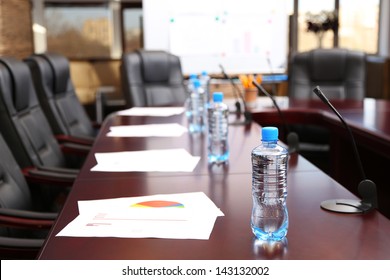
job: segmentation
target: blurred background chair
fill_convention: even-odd
[[[91,145],[93,142],[98,130],[93,124],[89,118],[84,107],[80,102],[77,96],[71,79],[68,59],[63,55],[52,53],[44,53],[30,56],[24,60],[30,68],[37,95],[41,106],[57,139],[62,140],[73,141],[77,143],[87,144]]]
[[[187,96],[187,92],[185,86],[179,57],[164,51],[147,51],[143,50],[122,54],[121,72],[123,92],[127,107],[164,106],[183,105]]]
[[[362,100],[365,96],[365,75],[366,55],[362,52],[343,49],[335,48],[333,49],[316,49],[306,52],[298,53],[292,57],[289,69],[289,97],[297,99],[308,99],[317,98],[312,91],[315,86],[319,85],[323,91],[327,95],[328,99],[347,99]]]
[[[57,216],[56,207],[56,202],[53,198],[51,205],[43,205],[40,199],[36,200],[33,198],[39,198],[39,194],[33,194],[30,189],[18,165],[0,133],[0,236],[0,255],[1,259],[34,259],[39,251],[49,230]]]
[[[319,99],[312,91],[318,84],[329,100],[341,99],[361,100],[365,97],[366,79],[366,55],[362,52],[337,48],[332,49],[317,49],[305,52],[295,54],[292,58],[289,67],[289,97],[293,99]],[[301,154],[309,159],[326,171],[329,169],[328,162],[329,146],[330,136],[327,129],[319,126],[295,124],[291,126],[291,130],[296,132],[299,136],[300,141],[299,148]]]
[[[66,183],[72,182],[76,177],[80,167],[90,149],[90,146],[79,145],[72,143],[64,143],[60,145],[56,139],[46,118],[38,102],[32,80],[30,71],[27,65],[23,62],[11,57],[0,57],[0,131],[11,150],[20,167],[26,170],[36,171],[37,168],[43,172],[50,172]]]

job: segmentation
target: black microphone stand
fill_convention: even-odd
[[[239,95],[240,97],[240,92],[233,80],[229,77],[225,71],[224,67],[221,65],[218,66],[222,69],[221,70],[222,74],[225,79],[229,80],[233,88],[233,92],[235,96],[236,102],[235,101],[236,112],[234,112],[238,115],[242,114],[241,113],[241,105],[239,99],[240,101]]]
[[[287,122],[284,115],[280,109],[273,95],[269,94],[262,86],[255,81],[252,81],[252,84],[260,91],[265,95],[271,99],[275,108],[276,108],[281,119],[288,146],[288,149],[289,153],[299,152],[299,139],[298,135],[294,132],[291,132],[289,128],[288,127]]]
[[[230,76],[228,76],[224,69],[222,65],[219,65],[221,69],[223,75],[225,79],[229,80],[232,85],[236,100],[235,104],[237,117],[238,116],[239,118],[241,115],[241,106],[240,99],[244,107],[244,122],[235,122],[229,124],[233,125],[240,125],[244,124],[245,125],[251,123],[252,119],[252,115],[248,108],[242,93],[241,92]]]
[[[362,199],[361,201],[348,199],[334,199],[321,202],[321,208],[330,211],[342,213],[365,213],[377,207],[377,193],[376,184],[372,181],[366,178],[355,140],[350,128],[344,119],[326,97],[321,90],[319,86],[318,86],[312,90],[320,99],[330,107],[332,111],[336,114],[347,130],[351,139],[353,150],[357,161],[359,166],[359,170],[362,177],[362,181],[358,184],[358,192]]]

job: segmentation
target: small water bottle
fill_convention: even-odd
[[[189,133],[202,133],[205,131],[207,118],[205,93],[201,87],[199,79],[193,79],[193,89],[190,93],[188,101],[186,105],[187,107],[187,113],[186,113],[189,125]]]
[[[194,80],[198,79],[196,74],[190,74],[189,76],[189,80],[188,78],[186,88],[188,94],[184,105],[185,109],[185,112],[188,120],[190,119],[192,115],[191,100],[191,93],[195,92],[194,91]]]
[[[287,191],[287,171],[288,153],[286,149],[278,144],[278,129],[275,127],[262,127],[262,144],[253,149],[251,156],[252,164],[252,193],[253,205],[251,219],[251,226],[254,234],[259,240],[274,241],[281,241],[287,234],[289,221],[288,216],[288,210],[286,205]]]
[[[214,163],[219,164],[228,162],[229,155],[228,136],[228,115],[229,113],[227,105],[223,103],[223,92],[213,92],[213,101],[208,108],[208,162],[212,164]]]
[[[191,74],[190,74],[188,79],[187,82],[187,89],[188,93],[191,93],[194,89],[194,84],[193,86],[194,80],[198,79],[197,78],[197,75],[193,73]]]
[[[206,97],[207,103],[209,103],[211,98],[210,93],[210,77],[207,72],[208,71],[202,71],[200,76],[199,79],[201,83],[201,87],[204,89]]]

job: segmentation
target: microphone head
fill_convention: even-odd
[[[258,84],[256,80],[252,80],[252,84],[259,89],[260,85]]]
[[[313,91],[323,102],[328,103],[329,103],[329,101],[321,90],[319,86],[316,86],[313,90]]]
[[[222,73],[225,74],[225,70],[223,66],[220,64],[219,65],[219,66],[221,70]]]
[[[274,101],[274,97],[270,94],[258,83],[256,82],[258,81],[253,80],[252,83],[257,89],[265,95],[270,98]]]
[[[298,134],[294,132],[290,132],[287,136],[287,138],[288,150],[290,154],[299,151],[299,138]]]
[[[316,86],[313,90],[314,93],[318,96],[319,96],[323,94],[319,86]]]
[[[219,66],[223,75],[225,79],[230,79],[226,72],[225,71],[224,67],[220,64],[219,65]]]

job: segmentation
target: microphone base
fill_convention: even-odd
[[[237,115],[237,120],[235,121],[229,122],[229,125],[235,126],[240,125],[247,125],[251,124],[252,120],[252,116],[251,112],[247,111],[244,111],[243,116],[244,114],[244,118],[242,120],[241,115]]]
[[[251,122],[246,120],[239,120],[235,121],[229,122],[229,125],[234,126],[248,125],[252,123]]]
[[[364,213],[368,212],[374,208],[372,206],[368,204],[362,203],[363,202],[358,200],[344,199],[333,199],[331,200],[327,200],[322,202],[321,204],[321,208],[328,211],[347,214],[353,214]]]
[[[298,154],[299,150],[299,138],[298,134],[294,132],[289,132],[286,138],[287,141],[289,154],[295,153],[297,152]]]

